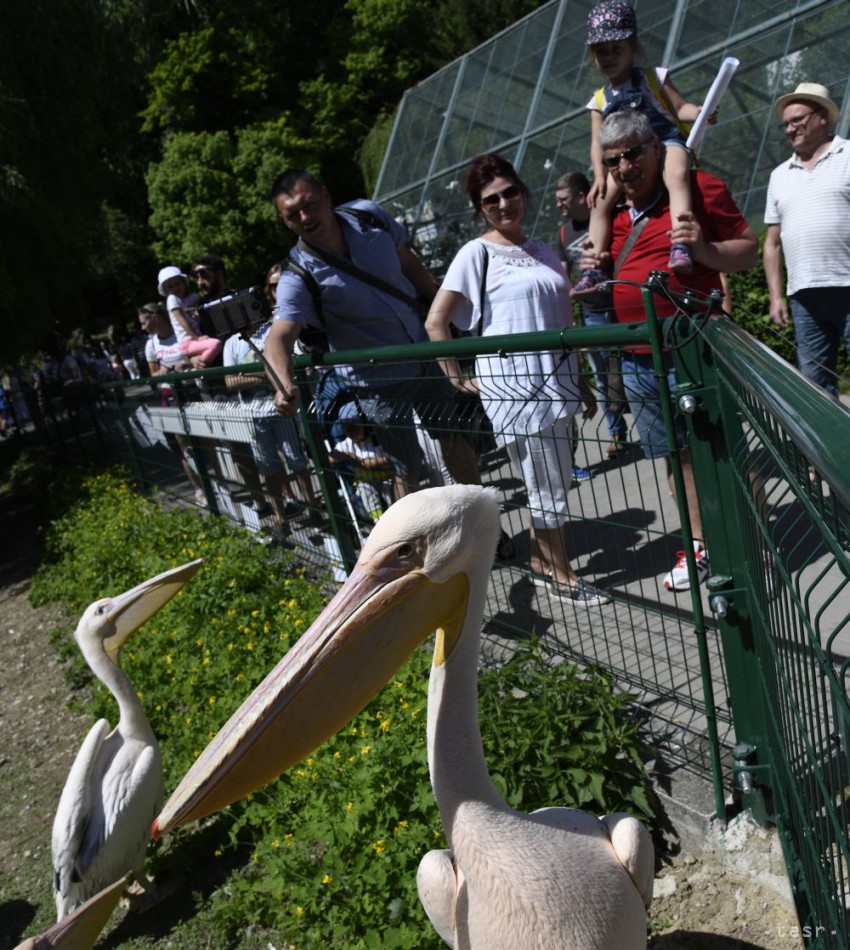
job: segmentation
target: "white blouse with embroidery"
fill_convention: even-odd
[[[561,329],[573,325],[569,293],[570,285],[555,251],[542,241],[528,240],[521,245],[502,245],[481,238],[464,245],[450,265],[440,289],[458,292],[466,298],[467,304],[453,319],[457,328],[485,336]],[[510,353],[503,356],[479,356],[476,360],[476,372],[483,405],[493,425],[497,441],[503,445],[551,426],[557,418],[573,416],[579,407],[576,355],[559,352]],[[488,255],[486,286],[481,287],[484,252]]]

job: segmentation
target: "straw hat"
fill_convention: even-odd
[[[779,97],[776,101],[775,106],[776,113],[781,119],[784,108],[791,102],[802,101],[810,102],[827,111],[829,125],[833,127],[838,124],[839,114],[839,107],[829,96],[829,91],[827,87],[819,83],[801,82],[793,92]]]

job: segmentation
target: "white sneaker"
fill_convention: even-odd
[[[691,584],[685,551],[678,551],[676,562],[670,572],[667,573],[663,579],[663,585],[667,590],[678,591],[685,591],[690,589]],[[696,566],[697,584],[702,583],[709,574],[707,550],[695,540],[694,545],[694,554]]]

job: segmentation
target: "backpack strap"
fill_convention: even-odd
[[[597,89],[594,94],[594,103],[599,112],[604,111],[604,98],[605,86],[604,86]]]
[[[354,216],[362,228],[367,227],[384,231],[388,231],[388,225],[386,221],[367,209],[347,206],[343,206],[335,210]]]
[[[486,293],[488,268],[489,266],[489,252],[486,245],[483,241],[480,244],[483,255],[481,269],[481,274],[479,284],[479,319],[476,325],[474,336],[482,336],[483,326],[484,308]]]
[[[320,287],[314,276],[306,268],[288,256],[282,265],[283,270],[288,270],[298,275],[304,282],[311,296],[320,328],[309,326],[302,327],[299,334],[299,340],[306,350],[311,353],[328,352],[330,348],[325,329],[325,320],[322,305]]]
[[[305,268],[289,256],[283,263],[283,269],[291,271],[301,277],[305,284],[311,296],[313,302],[317,317],[323,329],[325,325],[324,315],[322,307],[320,287],[314,276]]]
[[[685,138],[687,138],[693,125],[693,122],[679,120],[667,95],[658,79],[657,73],[653,67],[643,67],[643,73],[652,92],[655,97],[667,110],[671,118]]]

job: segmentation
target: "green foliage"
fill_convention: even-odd
[[[281,778],[230,809],[218,841],[201,860],[226,861],[223,834],[234,853],[249,852],[248,867],[233,874],[202,908],[214,921],[214,932],[231,947],[264,931],[293,946],[332,948],[437,948],[442,945],[421,908],[415,886],[416,867],[425,851],[446,846],[428,776],[425,735],[430,648],[418,649],[369,707],[332,739]],[[270,564],[267,552],[223,519],[203,517],[194,512],[162,511],[153,501],[137,496],[123,478],[108,472],[88,480],[77,506],[52,526],[48,540],[49,561],[38,572],[32,590],[37,601],[62,599],[76,615],[96,597],[122,590],[173,565],[203,555],[208,562],[186,588],[123,648],[121,663],[141,697],[162,747],[167,787],[173,787],[222,724],[319,612],[323,597],[290,563]],[[652,818],[635,725],[626,717],[627,695],[613,695],[607,677],[596,671],[579,672],[566,664],[550,667],[538,643],[528,643],[504,667],[487,671],[480,679],[482,738],[496,783],[511,804],[525,811],[552,804],[581,806],[597,813],[624,810]],[[182,865],[199,848],[198,836],[177,832],[161,861]],[[93,713],[114,720],[117,712],[110,694],[96,688]]]
[[[537,643],[521,644],[513,658],[501,668],[489,672],[478,681],[485,753],[494,781],[510,806],[527,812],[546,805],[564,804],[600,813],[630,811],[650,820],[653,815],[643,763],[647,750],[637,734],[637,724],[629,714],[630,694],[615,692],[609,676],[598,668],[579,669],[566,662],[554,665]]]
[[[775,326],[769,316],[769,297],[766,279],[761,263],[765,232],[760,237],[759,262],[756,266],[745,271],[728,275],[730,290],[734,308],[733,313],[735,322],[753,336],[768,346],[793,365],[796,365],[795,358],[796,348],[792,327],[781,329]]]
[[[169,136],[165,144],[162,161],[149,167],[147,178],[152,213],[151,224],[159,237],[154,246],[160,262],[187,266],[196,256],[213,251],[229,263],[229,278],[232,286],[254,283],[269,265],[283,256],[282,246],[286,238],[267,196],[272,179],[287,165],[311,163],[313,155],[306,143],[290,130],[286,115],[276,120],[243,128],[234,132],[178,132]]]
[[[123,209],[143,223],[143,185],[136,163],[143,150],[135,140],[134,112],[141,104],[141,90],[117,27],[96,0],[16,0],[4,6],[3,28],[0,32],[0,132],[4,145],[0,174],[0,216],[4,222],[0,238],[0,281],[4,287],[0,308],[4,331],[4,359],[12,361],[51,340],[57,323],[72,318],[78,323],[88,323],[99,307],[114,307],[121,296],[110,259],[110,247],[102,241],[105,208]],[[37,292],[49,270],[50,292]],[[136,256],[144,257],[148,234],[144,235]],[[100,281],[96,272],[110,273],[110,280]]]
[[[374,193],[395,119],[395,112],[386,114],[382,114],[372,126],[364,139],[359,152],[358,161],[364,180],[366,194]]]

